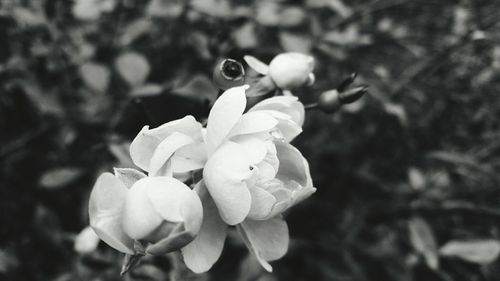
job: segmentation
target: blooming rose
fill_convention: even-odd
[[[90,225],[101,239],[110,246],[121,252],[128,254],[134,254],[139,250],[136,245],[143,245],[135,241],[148,242],[146,252],[152,254],[161,254],[177,250],[191,242],[200,230],[203,215],[201,202],[197,194],[186,185],[178,180],[171,177],[148,177],[140,172],[133,169],[115,169],[115,175],[108,173],[103,173],[98,179],[90,195],[89,208]]]
[[[300,53],[292,52],[280,54],[273,58],[270,63],[269,66],[252,56],[245,56],[244,58],[248,65],[257,72],[263,75],[269,75],[274,82],[279,88],[287,90],[293,89],[307,84],[311,84],[315,81],[314,74],[312,73],[314,66],[314,57]]]
[[[100,209],[108,210],[105,214],[114,219],[102,220],[109,224],[91,222],[101,239],[122,252],[129,253],[133,250],[134,240],[151,242],[146,252],[157,254],[181,248],[186,265],[195,272],[206,272],[218,259],[222,250],[229,225],[236,225],[246,245],[268,271],[272,269],[268,262],[282,257],[288,249],[288,228],[280,213],[314,193],[307,162],[297,149],[288,143],[300,133],[304,117],[304,106],[293,96],[271,98],[257,104],[244,114],[246,103],[245,85],[226,90],[215,103],[209,114],[207,128],[203,128],[192,116],[169,122],[154,129],[145,126],[131,144],[130,151],[133,162],[148,173],[148,177],[138,172],[117,173],[117,177],[106,173],[98,181],[90,201],[110,196],[98,194],[112,191],[101,186],[112,186],[118,196],[113,202],[106,201]],[[203,168],[203,178],[190,193],[186,190],[187,186],[172,178]],[[100,217],[91,211],[91,218]],[[195,192],[200,196],[198,200],[194,199]],[[198,219],[203,212],[203,222]],[[105,205],[113,203],[112,208]]]
[[[204,221],[199,234],[195,240],[182,249],[187,266],[196,272],[207,271],[220,256],[227,232],[227,225],[236,225],[250,251],[254,254],[265,268],[270,271],[271,267],[268,262],[280,258],[286,253],[288,246],[288,228],[280,214],[290,207],[311,195],[315,190],[312,183],[307,162],[297,149],[286,141],[285,134],[289,140],[301,132],[300,125],[303,121],[303,109],[294,97],[271,98],[256,105],[243,115],[246,104],[245,87],[237,87],[227,91],[218,98],[209,115],[206,136],[207,154],[208,158],[203,171],[203,181],[199,183],[196,189],[201,197],[204,207]]]

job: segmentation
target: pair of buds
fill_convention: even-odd
[[[326,113],[333,113],[339,110],[343,105],[352,103],[358,100],[367,93],[369,87],[365,85],[349,88],[355,80],[357,73],[353,73],[346,78],[334,89],[323,92],[319,97],[317,102],[311,104],[305,105],[305,109],[319,109]],[[213,83],[222,91],[234,87],[243,85],[245,82],[245,71],[243,65],[238,61],[231,59],[225,59],[216,66],[213,73]],[[274,95],[278,87],[271,77],[267,75],[258,80],[246,93],[250,104],[254,104],[253,100],[258,101]],[[305,85],[310,86],[315,81],[309,79]]]

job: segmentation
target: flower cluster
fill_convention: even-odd
[[[235,226],[246,245],[267,271],[273,270],[268,262],[278,259],[287,252],[289,239],[287,225],[282,216],[284,211],[311,195],[316,190],[313,186],[307,161],[289,142],[301,133],[304,119],[304,106],[293,96],[278,96],[263,100],[245,112],[247,100],[245,93],[247,86],[229,88],[218,98],[210,111],[206,128],[191,116],[169,122],[153,129],[145,126],[131,143],[130,152],[133,163],[147,173],[132,169],[115,169],[114,174],[104,173],[98,179],[91,193],[89,207],[90,225],[102,240],[117,250],[129,254],[151,254],[156,255],[180,250],[187,266],[193,271],[199,273],[209,270],[219,258],[230,226]],[[186,180],[193,182],[193,188],[185,184]]]

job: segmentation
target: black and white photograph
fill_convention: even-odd
[[[0,281],[499,281],[500,273],[500,0],[0,0]]]

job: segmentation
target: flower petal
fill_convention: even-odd
[[[268,261],[276,260],[285,255],[288,249],[289,239],[288,226],[281,216],[264,221],[246,220],[238,226],[238,230],[242,236],[247,248],[256,256],[258,260],[265,269],[270,272],[272,271],[272,267],[269,265]]]
[[[256,111],[254,112],[249,112],[243,115],[239,121],[234,127],[229,134],[229,137],[247,134],[257,133],[271,130],[278,124],[278,120],[271,115],[265,112]]]
[[[251,203],[251,196],[245,181],[252,176],[251,167],[251,160],[246,153],[242,146],[233,142],[226,142],[213,154],[207,162],[203,172],[203,175],[207,188],[215,202],[222,218],[228,225],[234,225],[242,222],[249,212]]]
[[[285,182],[291,181],[295,181],[304,187],[310,183],[312,185],[310,173],[308,164],[300,152],[294,147],[288,143],[282,142],[275,142],[276,147],[277,151],[277,155],[280,163],[277,175],[276,177],[281,180]]]
[[[101,239],[107,244],[119,251],[125,253],[130,254],[134,254],[134,241],[125,234],[122,227],[122,213],[127,191],[127,187],[111,173],[103,173],[97,180],[90,195],[89,206],[90,225]]]
[[[147,193],[148,188],[154,178],[147,177],[136,182],[129,190],[124,207],[123,222],[124,231],[132,238],[138,240],[146,238],[157,228],[162,224],[163,219],[154,208]]]
[[[206,144],[203,142],[186,145],[187,146],[182,147],[176,151],[173,157],[171,158],[173,171],[175,173],[184,173],[195,170],[203,168],[207,160]]]
[[[128,188],[131,188],[134,183],[139,180],[143,178],[148,177],[145,174],[135,169],[129,168],[114,168],[114,173],[117,178]]]
[[[236,87],[230,89],[224,92],[216,101],[209,114],[207,128],[207,148],[210,156],[218,146],[222,143],[232,129],[237,123],[245,110],[246,102],[245,90],[249,87],[245,84],[244,86]]]
[[[172,169],[165,170],[165,166],[174,153],[179,149],[189,144],[193,143],[193,139],[181,133],[174,132],[160,143],[155,150],[151,158],[149,168],[149,176],[172,176],[173,172]]]
[[[254,57],[249,55],[245,55],[244,58],[245,62],[254,70],[259,73],[263,75],[267,75],[269,71],[269,66],[258,59]]]
[[[291,116],[292,120],[301,126],[303,125],[304,118],[305,114],[305,110],[304,105],[300,102],[296,96],[277,96],[265,99],[253,106],[248,112],[252,112],[262,110],[273,110],[284,113]]]
[[[248,216],[249,219],[257,220],[265,218],[270,214],[277,200],[272,194],[262,188],[254,186],[249,189],[252,197],[251,206]]]
[[[196,273],[200,273],[208,271],[219,258],[221,254],[227,234],[227,226],[220,217],[214,202],[210,196],[202,180],[195,188],[201,198],[203,207],[203,222],[200,231],[195,239],[190,243],[181,249],[185,264],[190,269]]]
[[[197,122],[193,116],[186,116],[186,117],[166,123],[156,128],[150,130],[148,126],[144,126],[132,142],[130,148],[131,157],[135,165],[146,171],[148,170],[151,158],[156,148],[163,140],[174,132],[178,132],[191,137],[195,141],[202,141],[201,131],[202,125]]]

